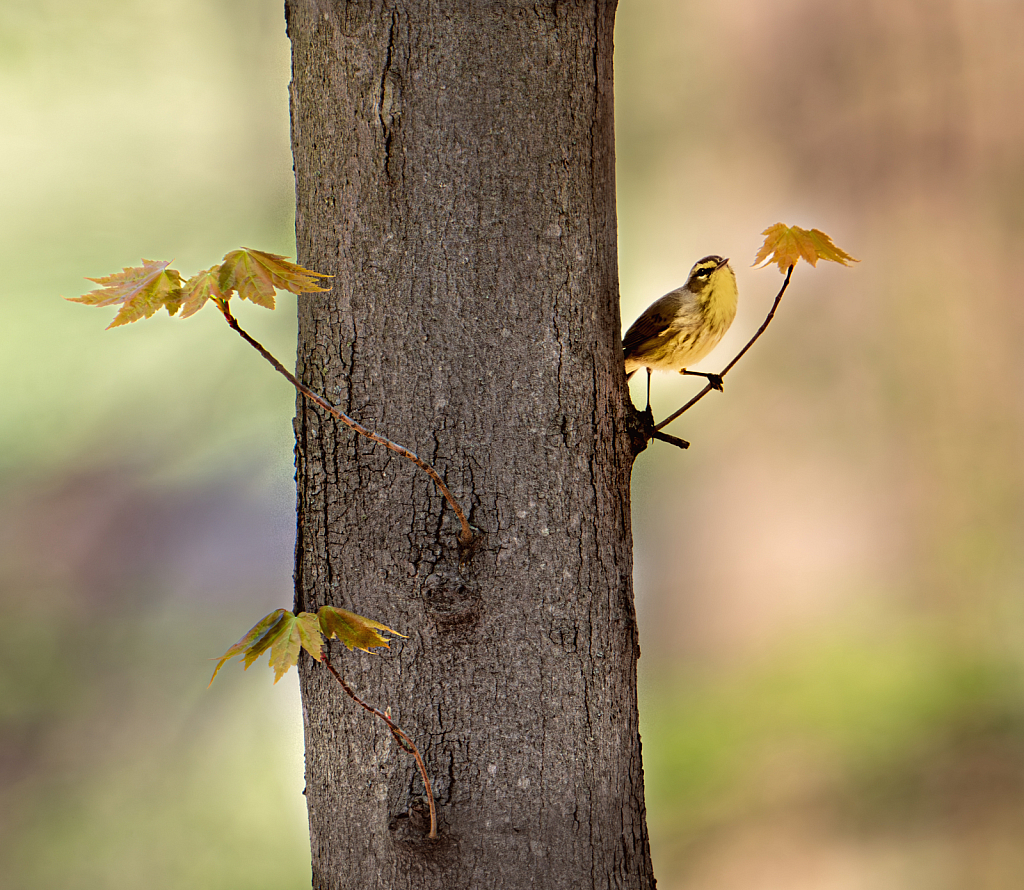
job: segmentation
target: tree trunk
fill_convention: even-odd
[[[325,669],[304,656],[301,669],[313,878],[315,888],[484,888],[653,888],[646,827],[636,701],[637,636],[632,598],[629,481],[632,456],[621,347],[617,284],[612,97],[613,1],[575,0],[537,4],[506,0],[288,0],[286,10],[293,49],[292,118],[300,263],[334,275],[331,292],[301,297],[298,363],[300,378],[369,427],[413,449],[436,467],[481,533],[479,547],[460,560],[457,520],[424,472],[300,402],[296,421],[299,524],[296,559],[296,609],[340,604],[409,634],[380,656],[332,648],[332,660],[359,694],[392,714],[423,752],[439,809],[440,838],[428,841],[424,790],[412,758],[397,746],[384,725],[353,705]]]

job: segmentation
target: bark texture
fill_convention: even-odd
[[[286,8],[293,49],[292,117],[300,263],[334,275],[332,292],[300,298],[299,376],[365,425],[411,448],[433,463],[482,533],[480,546],[460,564],[457,520],[423,472],[300,402],[296,420],[299,527],[296,558],[296,606],[311,611],[328,602],[372,616],[410,635],[381,656],[332,650],[332,659],[359,694],[392,714],[421,748],[434,784],[442,836],[427,841],[423,788],[411,757],[398,749],[385,727],[352,704],[323,667],[305,658],[301,666],[314,888],[503,888],[653,888],[646,829],[635,685],[638,650],[632,597],[629,480],[632,457],[619,331],[614,188],[612,49],[614,2],[575,0],[540,4],[481,0],[289,0]]]

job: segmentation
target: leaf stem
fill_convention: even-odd
[[[387,725],[399,746],[414,756],[424,784],[429,808],[430,822],[429,839],[437,839],[437,826],[436,813],[432,789],[425,765],[417,748],[406,733],[397,726],[388,715],[360,699],[329,661],[329,656],[325,653],[322,663],[326,666],[349,697],[366,710],[383,720]]]
[[[473,542],[475,536],[465,514],[440,476],[434,468],[409,449],[369,430],[340,410],[331,405],[322,397],[302,383],[290,372],[261,344],[242,329],[230,311],[226,301],[216,300],[217,304],[229,326],[254,348],[282,375],[287,379],[298,392],[344,423],[356,432],[408,459],[420,468],[432,479],[459,519],[462,529],[458,539],[461,546],[467,549]]]
[[[746,353],[764,332],[772,320],[783,296],[789,284],[794,266],[792,264],[788,267],[785,279],[764,322],[749,341],[719,374],[718,376],[724,378],[727,374]],[[674,413],[654,427],[654,431],[659,431],[688,410],[715,388],[709,383],[689,401]]]

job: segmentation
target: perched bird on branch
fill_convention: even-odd
[[[650,408],[650,377],[652,370],[673,370],[681,374],[705,377],[715,389],[722,390],[722,380],[719,375],[687,370],[688,366],[705,357],[722,339],[736,316],[738,293],[736,280],[727,258],[712,255],[699,260],[690,271],[686,284],[660,298],[647,308],[627,332],[622,342],[627,379],[641,367],[648,371],[647,408]]]

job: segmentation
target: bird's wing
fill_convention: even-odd
[[[628,359],[639,351],[645,352],[669,340],[675,332],[670,328],[679,306],[679,300],[675,291],[654,302],[628,330],[623,339],[624,357]]]

